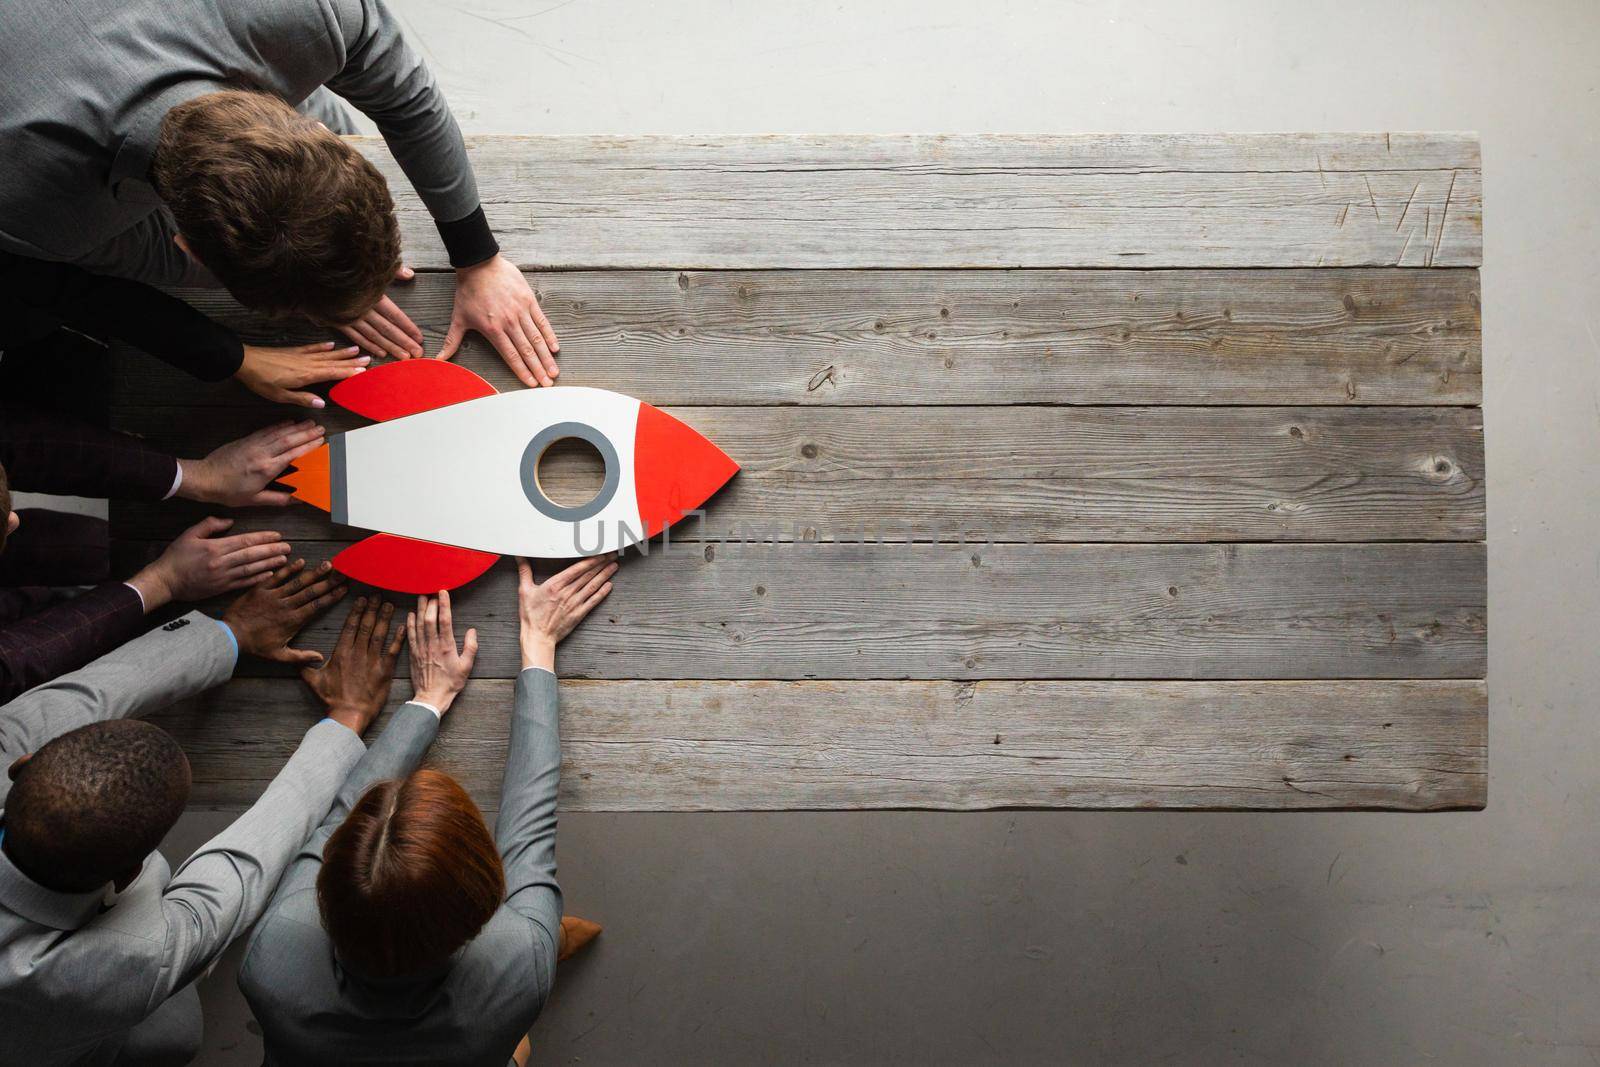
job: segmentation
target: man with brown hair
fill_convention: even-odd
[[[422,332],[382,291],[389,279],[411,276],[402,264],[393,207],[381,174],[327,126],[349,129],[331,91],[374,120],[437,225],[458,278],[455,305],[440,357],[453,355],[468,328],[482,332],[526,385],[548,385],[557,373],[555,336],[522,274],[501,255],[484,215],[459,129],[428,70],[408,47],[382,0],[260,0],[246,5],[184,0],[15,0],[0,16],[0,251],[157,284],[224,283],[243,303],[273,313],[293,312],[336,325],[368,351],[402,358],[424,355]]]

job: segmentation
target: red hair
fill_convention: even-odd
[[[477,806],[454,778],[439,771],[423,769],[406,778],[377,783],[363,795],[327,843],[316,885],[323,924],[342,960],[362,974],[373,977],[399,977],[438,967],[482,929],[504,900],[506,882],[497,848]]]

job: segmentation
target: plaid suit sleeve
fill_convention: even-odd
[[[6,469],[13,490],[106,498],[115,500],[162,499],[170,492],[177,474],[177,460],[130,435],[105,429],[61,415],[8,406],[0,408],[0,465]]]
[[[141,627],[145,613],[139,595],[129,585],[118,582],[103,584],[86,593],[0,627],[0,705],[30,689],[79,668],[135,637]]]

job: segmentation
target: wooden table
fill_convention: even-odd
[[[1478,145],[1470,134],[756,138],[479,138],[470,143],[485,204],[507,254],[525,267],[563,341],[562,383],[606,386],[663,406],[709,435],[745,467],[698,524],[625,566],[611,601],[562,648],[565,810],[667,810],[920,807],[1477,808],[1486,802],[1486,582],[1479,292],[1481,185]],[[249,662],[230,686],[160,717],[193,754],[198,805],[228,807],[250,802],[284,760],[315,711],[298,681]],[[516,656],[513,570],[504,564],[460,595],[457,616],[482,630],[479,675],[448,719],[433,758],[495,805]],[[230,384],[206,387],[133,354],[119,360],[118,425],[190,455],[284,415]],[[361,141],[394,189],[416,283],[395,293],[436,346],[448,323],[453,281],[431,223],[379,142]],[[299,506],[244,515],[242,526],[279,528],[315,559],[362,535]],[[177,532],[201,511],[170,503],[114,509],[124,559]],[[317,332],[262,321],[215,294],[186,294],[256,340],[311,340]],[[477,338],[459,359],[505,389],[516,382]],[[312,626],[308,643],[329,648],[343,611]],[[330,431],[361,422],[330,410]]]

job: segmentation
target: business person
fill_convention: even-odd
[[[361,347],[402,358],[423,355],[422,331],[383,293],[392,278],[410,276],[401,263],[399,232],[386,182],[373,166],[317,117],[342,126],[335,94],[372,118],[435,222],[457,276],[456,300],[441,356],[452,356],[468,328],[483,333],[524,383],[548,385],[555,376],[558,342],[525,278],[500,252],[484,213],[459,128],[430,73],[406,44],[397,21],[380,0],[260,0],[246,5],[200,0],[12,0],[0,13],[0,248],[30,258],[72,262],[92,271],[163,284],[221,282],[246,306],[338,325]]]
[[[261,912],[285,867],[365,751],[360,736],[380,709],[399,643],[383,644],[390,614],[358,606],[363,645],[344,648],[323,667],[328,718],[312,726],[261,799],[172,873],[156,847],[183,809],[190,786],[189,764],[171,736],[135,717],[219,685],[231,676],[240,652],[304,666],[322,661],[318,653],[289,646],[305,622],[343,595],[344,587],[325,565],[309,570],[298,560],[240,597],[217,619],[192,612],[0,708],[0,757],[10,768],[0,788],[0,1054],[6,1064],[179,1064],[193,1057],[201,1032],[200,1005],[192,984]]]
[[[518,560],[521,669],[516,685],[499,814],[493,837],[468,795],[448,774],[416,768],[469,675],[478,644],[473,630],[457,649],[447,592],[421,601],[407,620],[415,699],[400,709],[343,786],[326,820],[299,853],[250,941],[238,982],[262,1027],[268,1064],[366,1064],[495,1065],[527,1062],[526,1034],[551,991],[558,955],[570,954],[600,931],[597,925],[563,917],[554,857],[560,760],[555,646],[610,593],[617,564],[606,556],[583,560],[537,585],[526,562]]]
[[[264,580],[287,560],[288,546],[275,531],[225,535],[231,520],[207,518],[173,541],[157,560],[124,581],[109,581],[109,532],[103,519],[42,509],[12,510],[11,489],[122,500],[158,500],[173,496],[227,506],[287,505],[291,495],[268,487],[291,461],[321,445],[322,429],[312,422],[281,423],[227,444],[196,460],[168,456],[134,438],[49,412],[0,406],[0,600],[0,703],[119,646],[139,632],[146,616],[173,602],[196,601]],[[65,598],[56,587],[94,585],[88,592]]]

